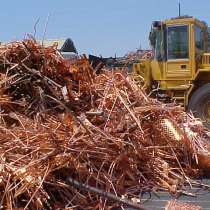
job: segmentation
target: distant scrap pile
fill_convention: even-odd
[[[0,188],[1,208],[6,209],[103,209],[107,209],[124,204],[142,209],[139,205],[132,203],[130,199],[139,199],[140,192],[156,189],[163,189],[175,194],[181,193],[186,183],[196,184],[191,178],[200,175],[210,170],[209,142],[210,138],[200,122],[187,114],[179,107],[173,104],[166,105],[148,97],[129,75],[123,72],[117,71],[105,71],[96,76],[86,57],[82,57],[73,63],[63,59],[54,46],[45,48],[32,39],[21,42],[14,42],[0,47],[0,74],[1,78],[0,89]]]
[[[126,58],[132,61],[139,61],[141,59],[148,59],[153,57],[153,53],[152,50],[144,50],[138,49],[138,50],[131,52],[128,53],[128,55],[127,53],[125,57],[128,57]]]
[[[132,65],[135,63],[140,61],[140,59],[148,59],[153,57],[153,53],[152,50],[142,50],[138,49],[138,50],[131,52],[128,53],[122,57],[115,58],[111,58],[106,61],[106,66],[109,67],[117,67],[125,69],[130,72],[131,70],[132,72]]]

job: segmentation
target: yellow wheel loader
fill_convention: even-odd
[[[208,52],[209,35],[208,31],[208,27],[206,23],[195,18],[187,16],[183,16],[163,21],[153,21],[149,38],[154,54],[152,58],[148,59],[142,59],[137,63],[133,63],[133,73],[139,78],[143,78],[145,88],[155,94],[159,99],[166,100],[171,99],[176,101],[184,106],[186,110],[189,110],[193,112],[195,116],[201,118],[207,127],[210,127],[210,51]]]

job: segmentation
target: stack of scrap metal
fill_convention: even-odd
[[[86,57],[82,57],[73,63],[63,59],[54,46],[45,48],[32,39],[21,42],[14,42],[0,47],[0,109],[0,191],[1,205],[3,209],[32,209],[110,209],[117,206],[131,206],[137,209],[144,209],[130,200],[141,201],[140,192],[161,189],[177,195],[182,193],[186,184],[192,185],[197,183],[191,179],[209,171],[210,167],[209,144],[210,137],[200,121],[185,113],[180,107],[173,104],[163,104],[154,99],[148,97],[132,78],[124,72],[117,72],[105,71],[96,76]]]

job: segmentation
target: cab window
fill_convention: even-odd
[[[195,27],[195,43],[196,49],[201,50],[205,49],[204,48],[204,35],[203,31],[200,27],[196,26]]]
[[[189,58],[189,43],[188,38],[188,26],[184,25],[180,26],[168,26],[167,29],[167,58],[170,59],[185,59]]]
[[[157,60],[161,60],[162,59],[161,50],[161,40],[162,42],[161,37],[161,31],[160,30],[156,32],[156,36],[155,51],[155,59]]]

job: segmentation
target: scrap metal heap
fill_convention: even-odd
[[[14,42],[0,47],[0,104],[1,108],[0,119],[0,198],[2,209],[68,209],[99,209],[103,207],[107,209],[117,205],[118,201],[113,198],[121,198],[121,203],[130,199],[139,199],[139,195],[144,191],[162,189],[175,194],[185,193],[185,184],[197,184],[191,178],[202,175],[210,170],[209,137],[201,122],[184,112],[181,107],[171,104],[163,104],[154,99],[148,97],[133,79],[124,72],[115,72],[105,71],[97,76],[85,57],[71,63],[62,58],[54,46],[44,48],[31,38],[20,42]]]

